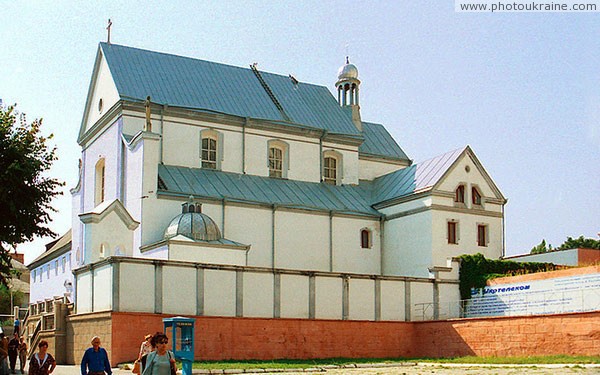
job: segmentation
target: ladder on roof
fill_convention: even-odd
[[[263,88],[266,92],[285,120],[289,122],[292,122],[291,118],[287,114],[282,106],[258,70],[255,63],[250,65],[253,72],[257,78]]]

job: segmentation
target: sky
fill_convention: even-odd
[[[338,70],[347,56],[359,69],[361,114],[363,121],[383,123],[410,158],[418,162],[469,144],[505,196],[506,254],[511,255],[526,253],[543,239],[557,247],[569,236],[598,238],[600,230],[600,13],[462,13],[454,11],[454,1],[411,2],[389,1],[213,1],[168,1],[135,2],[3,1],[0,28],[0,97],[5,104],[14,104],[31,119],[43,118],[43,134],[53,133],[59,159],[49,174],[65,182],[64,195],[54,201],[55,212],[50,228],[61,235],[71,227],[71,203],[69,190],[76,185],[80,148],[76,141],[99,42],[107,40],[106,20],[112,19],[111,43],[125,45],[245,67],[257,61],[260,70],[287,75],[291,73],[300,81],[323,85],[333,92]],[[28,264],[40,254],[49,237],[18,246]]]

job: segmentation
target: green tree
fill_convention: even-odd
[[[545,239],[543,239],[540,244],[539,244],[535,246],[531,249],[530,254],[534,254],[545,253],[550,251],[554,251],[553,247],[549,243],[547,246]]]
[[[28,124],[25,115],[17,113],[14,106],[0,106],[0,248],[0,285],[7,285],[11,269],[10,262],[9,249],[21,243],[33,240],[34,236],[51,236],[56,235],[46,226],[50,221],[50,212],[57,212],[51,205],[52,198],[63,193],[59,189],[65,184],[45,175],[57,158],[55,153],[56,148],[50,148],[46,143],[52,136],[44,137],[41,133],[42,120],[35,120]]]
[[[10,291],[8,287],[4,285],[0,285],[0,314],[12,315],[13,311],[11,309],[11,296],[12,298],[12,306],[20,305],[25,295],[20,291]]]
[[[600,240],[596,240],[592,238],[586,238],[582,235],[574,240],[572,237],[567,237],[567,240],[556,249],[562,250],[578,248],[600,249]]]

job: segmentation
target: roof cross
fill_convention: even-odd
[[[110,31],[112,24],[111,19],[108,19],[108,24],[106,28],[108,32],[107,41],[108,44],[110,44],[110,33],[111,29]]]

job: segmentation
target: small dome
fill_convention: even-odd
[[[164,239],[168,239],[178,235],[182,235],[191,239],[198,240],[212,241],[221,239],[222,237],[219,229],[215,222],[207,215],[197,212],[185,212],[175,217],[170,223],[164,233]]]
[[[351,78],[349,79],[357,79],[358,77],[358,71],[357,67],[353,64],[349,63],[349,61],[347,57],[346,60],[346,64],[339,69],[338,74],[338,78],[339,80]]]

